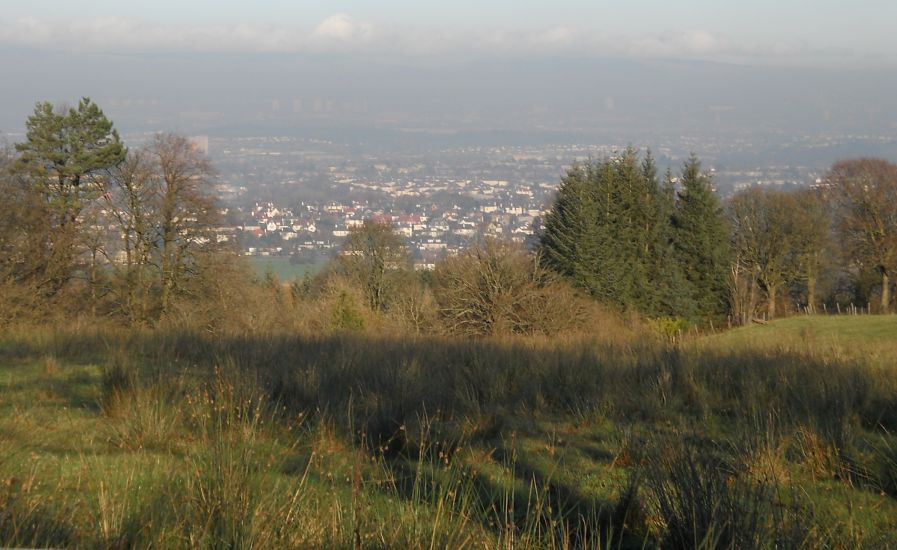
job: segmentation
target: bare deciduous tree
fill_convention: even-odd
[[[831,169],[826,178],[837,206],[837,226],[847,257],[861,270],[870,270],[878,273],[881,281],[880,307],[882,312],[890,311],[892,276],[897,269],[897,165],[878,158],[862,158],[838,162]]]
[[[830,258],[832,229],[831,225],[832,213],[821,192],[817,189],[803,189],[795,193],[795,207],[791,214],[791,224],[795,274],[795,281],[803,285],[806,291],[805,305],[811,313],[817,310],[817,290],[821,279],[826,268],[831,269],[832,265]]]
[[[153,281],[151,270],[155,245],[153,226],[155,193],[152,168],[147,151],[141,149],[130,152],[124,162],[115,170],[103,196],[104,209],[118,225],[120,239],[116,242],[121,246],[114,246],[104,249],[108,262],[116,276],[115,291],[118,295],[118,304],[124,314],[133,321],[140,323],[148,321],[152,307]]]
[[[786,192],[756,188],[741,192],[730,200],[728,207],[733,234],[733,277],[739,278],[738,288],[741,304],[742,322],[752,313],[757,301],[755,292],[757,282],[765,289],[767,301],[767,315],[770,319],[776,316],[778,291],[791,280],[794,269],[793,259],[795,246],[792,216],[797,204],[794,195]]]
[[[395,289],[401,282],[401,274],[409,268],[409,258],[406,246],[401,237],[396,234],[390,224],[366,220],[362,226],[352,230],[344,243],[336,268],[361,289],[371,310],[379,312],[384,310],[395,293]]]
[[[218,215],[211,191],[213,171],[209,162],[186,137],[174,134],[158,135],[146,151],[152,162],[154,174],[154,201],[157,212],[154,222],[155,240],[158,250],[161,293],[160,304],[162,315],[169,309],[172,294],[178,290],[181,283],[192,271],[194,253],[215,238],[210,229]]]
[[[212,228],[218,216],[211,186],[214,174],[208,161],[184,136],[168,134],[158,136],[144,148],[131,152],[118,169],[103,195],[107,212],[119,227],[120,239],[117,245],[107,248],[106,255],[118,278],[119,303],[124,313],[137,322],[144,322],[167,313],[170,309],[173,296],[185,289],[184,282],[195,274],[198,266],[197,256],[213,249],[216,243]]]

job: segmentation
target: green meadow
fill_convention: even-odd
[[[249,258],[249,263],[254,273],[260,277],[264,277],[269,273],[275,276],[278,280],[289,283],[307,276],[313,276],[320,272],[326,265],[326,261],[311,263],[296,264],[291,262],[289,257],[277,257],[273,256],[265,257],[258,256]]]
[[[645,334],[636,338],[582,339],[551,343],[530,338],[461,339],[340,333],[312,336],[290,334],[214,335],[185,331],[126,331],[84,323],[61,329],[17,329],[2,335],[0,350],[0,545],[36,547],[175,547],[495,548],[796,547],[819,548],[889,547],[897,543],[897,401],[897,325],[893,316],[795,317],[676,343]]]

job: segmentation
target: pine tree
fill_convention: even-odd
[[[673,215],[673,241],[676,260],[688,285],[687,292],[694,306],[694,319],[698,321],[712,320],[724,316],[728,309],[727,281],[729,262],[729,231],[709,175],[701,171],[700,161],[693,154],[684,164],[680,180],[681,186]]]
[[[657,285],[657,308],[654,314],[662,316],[690,318],[694,317],[694,305],[691,294],[691,288],[677,259],[674,238],[673,220],[676,204],[676,181],[669,167],[664,175],[664,184],[660,187],[655,205],[659,228],[657,236],[659,242],[655,256],[656,268],[653,275]]]
[[[674,260],[671,223],[675,202],[675,189],[672,174],[668,168],[663,185],[659,182],[655,161],[649,149],[642,162],[641,169],[646,188],[646,206],[643,259],[651,290],[645,296],[651,300],[644,305],[643,311],[653,316],[688,316],[690,312],[688,307],[689,299],[682,294],[685,283],[678,265]]]
[[[606,161],[612,175],[605,183],[610,190],[612,201],[608,215],[602,220],[610,237],[603,243],[606,249],[606,255],[612,258],[612,266],[606,266],[606,269],[615,268],[615,288],[613,293],[623,306],[639,308],[639,282],[644,279],[639,258],[641,238],[637,197],[641,186],[639,170],[635,152],[629,147],[621,156]]]
[[[573,167],[562,181],[555,204],[547,216],[540,242],[543,262],[597,299],[652,316],[677,316],[697,320],[718,317],[727,310],[728,235],[720,207],[709,177],[701,172],[697,158],[693,157],[684,165],[681,190],[677,199],[672,175],[668,172],[663,187],[658,180],[656,166],[649,151],[640,162],[638,151],[629,147],[620,156]]]
[[[76,107],[61,112],[48,102],[38,103],[33,114],[26,122],[26,141],[16,144],[16,149],[20,154],[15,167],[28,181],[34,192],[40,196],[48,233],[39,250],[34,250],[37,267],[33,270],[47,294],[55,294],[71,275],[80,233],[78,219],[88,202],[102,194],[98,182],[106,170],[122,162],[127,153],[112,123],[89,98],[83,98]]]
[[[39,188],[58,217],[58,223],[63,226],[73,223],[84,206],[84,202],[96,189],[90,185],[93,178],[107,169],[120,163],[125,157],[126,151],[112,123],[89,98],[82,98],[77,108],[71,108],[65,112],[57,112],[49,102],[38,103],[33,114],[26,122],[26,142],[16,144],[16,150],[20,153],[18,167],[31,177],[33,185]]]
[[[592,177],[593,167],[590,163],[586,166],[575,164],[562,179],[552,210],[546,216],[540,238],[540,250],[543,263],[557,272],[571,279],[584,271],[589,262],[587,244],[594,235],[596,203],[592,187]]]
[[[629,147],[620,157],[574,166],[562,181],[554,207],[546,218],[545,227],[540,239],[542,256],[545,264],[570,279],[593,296],[624,308],[632,307],[642,310],[653,301],[654,288],[650,280],[648,258],[655,249],[647,243],[646,226],[650,226],[653,215],[652,197],[638,161],[638,151]]]

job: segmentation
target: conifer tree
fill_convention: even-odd
[[[613,161],[617,171],[617,185],[620,195],[618,201],[619,214],[616,226],[615,242],[610,244],[616,248],[618,257],[622,264],[621,275],[625,286],[623,296],[625,303],[641,311],[650,311],[654,302],[654,289],[649,279],[654,247],[651,241],[651,234],[654,223],[653,204],[650,187],[638,158],[638,152],[630,146],[620,158]]]
[[[547,216],[541,239],[541,250],[543,262],[595,297],[621,306],[647,310],[654,301],[655,288],[651,280],[652,256],[657,249],[650,241],[656,215],[652,190],[645,177],[635,149],[629,147],[622,155],[616,158],[574,166],[563,179],[553,209]]]
[[[20,154],[15,167],[26,179],[34,192],[40,197],[47,234],[41,241],[40,249],[33,251],[36,266],[33,273],[46,294],[54,295],[71,275],[79,241],[79,216],[89,202],[101,194],[98,182],[106,170],[120,163],[125,157],[126,151],[112,123],[91,99],[83,98],[75,109],[58,110],[49,102],[38,103],[33,113],[26,122],[26,140],[14,146]]]
[[[700,161],[693,154],[684,164],[680,180],[681,185],[673,215],[673,240],[675,256],[688,287],[687,292],[694,306],[693,316],[698,322],[722,317],[728,310],[727,281],[730,251],[729,246],[729,231],[709,175],[702,171]]]
[[[697,158],[693,157],[684,165],[678,202],[672,175],[668,171],[664,185],[660,185],[654,160],[649,151],[640,162],[637,150],[629,147],[620,156],[573,167],[563,179],[554,206],[546,218],[543,232],[540,237],[540,251],[544,264],[570,279],[595,298],[653,316],[679,316],[697,320],[716,317],[726,312],[728,262],[728,234],[718,201],[708,176],[701,172]]]
[[[622,164],[622,160],[606,159],[594,166],[592,179],[597,208],[595,212],[594,232],[587,236],[588,256],[589,263],[583,266],[585,271],[578,279],[586,281],[586,287],[593,296],[624,308],[632,306],[635,292],[633,272],[640,271],[634,263],[634,247],[631,228],[630,182],[625,181],[623,174],[628,171]]]
[[[77,107],[60,112],[49,102],[38,103],[33,114],[26,122],[26,141],[15,145],[20,155],[17,166],[30,177],[34,186],[40,189],[48,204],[55,213],[59,226],[67,226],[74,222],[84,205],[84,200],[97,190],[91,184],[93,178],[105,170],[120,163],[124,159],[126,151],[112,123],[89,98],[83,98]]]
[[[687,284],[679,265],[675,260],[675,252],[673,243],[672,220],[676,200],[674,176],[668,167],[661,184],[657,176],[654,160],[649,150],[641,166],[651,196],[652,216],[650,223],[646,228],[647,242],[651,249],[647,257],[650,282],[653,284],[652,303],[646,312],[654,316],[687,317],[692,315],[692,306]]]
[[[585,166],[577,164],[570,168],[561,181],[553,208],[546,216],[540,238],[541,257],[544,264],[564,276],[574,279],[589,269],[590,255],[588,248],[596,230],[595,219],[597,206],[593,191],[593,167],[591,163]]]

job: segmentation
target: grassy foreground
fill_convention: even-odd
[[[0,545],[42,547],[302,547],[401,548],[894,547],[897,537],[897,317],[793,318],[673,345],[649,336],[628,342],[395,338],[345,334],[314,336],[275,334],[212,337],[200,333],[102,330],[92,325],[13,331],[0,338]]]

